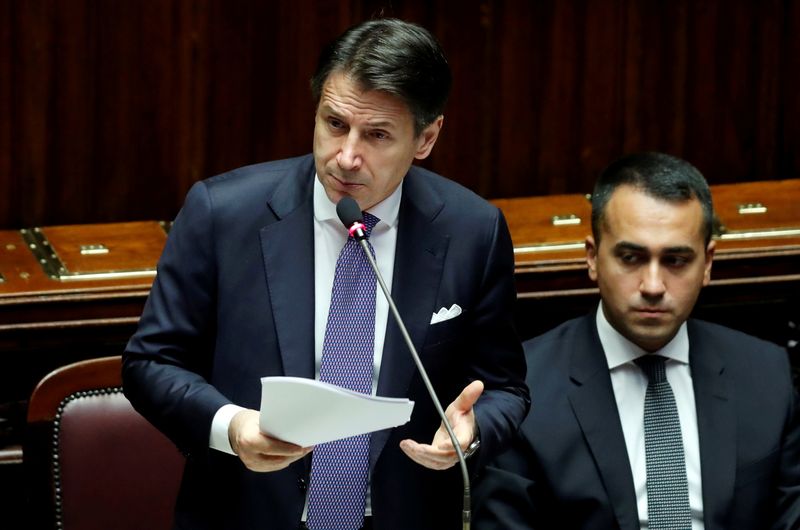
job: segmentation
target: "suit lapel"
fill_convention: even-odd
[[[412,168],[405,180],[399,215],[399,220],[392,288],[392,295],[414,345],[420,354],[429,328],[444,265],[449,236],[438,232],[433,221],[445,203],[421,179]],[[389,314],[377,392],[379,396],[405,397],[416,367],[400,330],[393,316]],[[374,432],[371,438],[370,467],[374,466],[392,430]]]
[[[260,234],[263,258],[277,338],[285,376],[314,378],[314,257],[312,192],[313,188],[313,169],[307,169],[305,163],[297,179],[287,176],[267,202],[278,220],[261,229]]]
[[[629,460],[612,386],[609,371],[597,333],[593,314],[583,319],[583,332],[577,333],[571,361],[570,376],[574,385],[569,395],[570,403],[596,464],[620,528],[633,530],[639,528],[638,511]]]
[[[724,528],[733,497],[736,467],[736,420],[732,397],[732,389],[724,368],[724,363],[721,357],[707,342],[707,335],[700,330],[697,322],[689,320],[688,325],[690,352],[690,362],[698,421],[705,529],[709,530]]]

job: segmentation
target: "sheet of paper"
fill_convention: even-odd
[[[415,403],[407,399],[370,396],[311,379],[292,377],[266,377],[261,379],[262,393],[260,416],[260,427],[263,432],[275,438],[305,447],[400,425],[409,421]]]

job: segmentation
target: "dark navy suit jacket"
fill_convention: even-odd
[[[606,361],[592,315],[567,322],[545,334],[525,343],[532,407],[512,448],[489,466],[476,494],[476,530],[563,529],[639,529],[637,505],[629,461]],[[705,530],[779,528],[797,528],[800,523],[800,430],[787,353],[775,345],[715,324],[688,320],[690,366],[695,394],[699,433]]]
[[[310,456],[276,473],[257,473],[247,470],[236,457],[208,449],[210,426],[215,412],[227,402],[258,410],[260,401],[260,377],[280,375],[314,378],[313,157],[305,157],[245,167],[193,185],[171,230],[137,333],[131,339],[124,355],[123,376],[125,393],[136,408],[189,456],[176,511],[176,528],[296,529],[301,518],[310,466]],[[461,186],[423,169],[412,167],[403,182],[392,292],[411,337],[445,407],[471,380],[482,379],[487,390],[475,407],[483,447],[470,467],[479,467],[508,444],[528,408],[524,358],[511,321],[514,299],[512,244],[501,212]],[[461,477],[456,468],[442,472],[428,470],[408,459],[399,448],[399,441],[408,437],[428,444],[440,422],[419,378],[397,325],[389,318],[377,395],[409,398],[417,402],[409,424],[372,434],[370,452],[373,523],[377,530],[459,528],[461,508]],[[453,319],[430,326],[431,313],[457,302],[464,312]]]

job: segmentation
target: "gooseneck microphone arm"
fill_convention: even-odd
[[[464,454],[462,449],[432,385],[398,310],[373,257],[368,245],[362,219],[362,213],[356,201],[350,197],[344,196],[337,205],[337,213],[340,219],[350,233],[360,244],[376,276],[378,282],[415,363],[419,373],[455,449],[461,470],[464,485],[462,518],[463,530],[470,530],[471,522],[471,496],[469,475]]]

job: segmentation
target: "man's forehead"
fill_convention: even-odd
[[[619,186],[611,196],[606,206],[601,225],[602,233],[612,246],[623,240],[647,248],[679,247],[704,243],[703,226],[703,213],[701,203],[695,198],[684,200],[666,200],[652,196],[639,189],[629,186]]]
[[[362,84],[343,73],[332,73],[324,83],[319,105],[321,109],[344,114],[365,114],[374,115],[373,120],[396,121],[411,118],[411,112],[407,104],[399,97],[384,90],[365,89]]]

